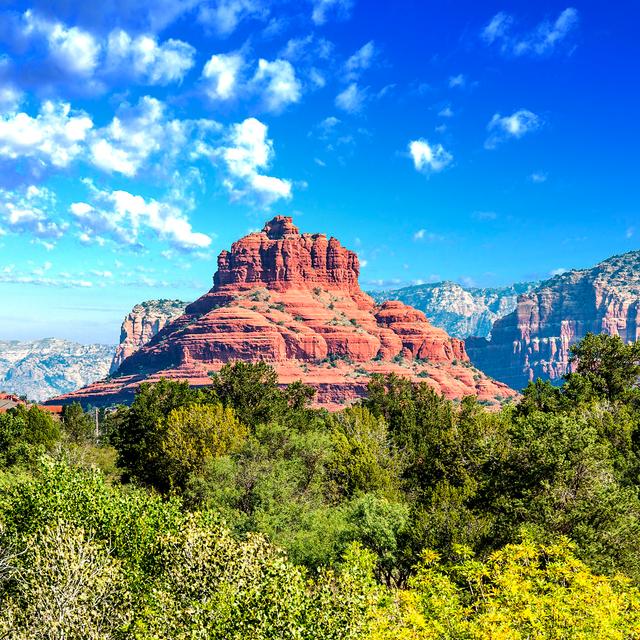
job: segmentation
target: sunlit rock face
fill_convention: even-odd
[[[210,374],[231,361],[266,361],[275,368],[283,385],[299,379],[317,388],[316,403],[333,409],[363,396],[372,373],[393,373],[428,383],[451,399],[472,394],[489,401],[514,395],[506,386],[492,381],[472,368],[462,340],[450,337],[446,332],[431,325],[423,313],[396,300],[377,305],[358,285],[359,264],[357,255],[323,234],[301,234],[289,217],[277,216],[266,224],[262,231],[245,236],[220,254],[212,289],[185,309],[184,314],[168,324],[148,342],[123,360],[112,379],[90,386],[62,399],[104,404],[130,399],[139,382],[167,377],[186,380],[195,386],[208,384]]]
[[[124,319],[121,327],[120,342],[116,349],[110,368],[110,373],[115,373],[124,360],[149,341],[168,324],[183,314],[188,303],[178,300],[171,300],[161,299],[159,300],[149,300],[134,306]]]
[[[591,269],[569,271],[544,282],[530,292],[519,296],[515,311],[494,323],[490,340],[471,338],[466,341],[466,347],[474,364],[486,373],[516,389],[522,389],[531,379],[540,378],[558,381],[569,369],[570,347],[590,332],[616,335],[626,342],[634,342],[640,339],[640,250],[609,258]]]

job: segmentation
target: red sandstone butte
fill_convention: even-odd
[[[516,395],[505,385],[491,380],[472,367],[461,339],[451,338],[446,332],[431,325],[423,313],[396,300],[377,305],[358,285],[359,264],[357,255],[324,234],[300,234],[290,217],[276,216],[261,231],[245,236],[219,255],[213,289],[185,308],[185,313],[165,327],[147,343],[123,361],[113,377],[54,400],[97,405],[107,405],[130,400],[141,381],[154,381],[164,377],[185,380],[195,386],[209,383],[209,375],[231,361],[266,361],[275,368],[283,385],[299,379],[317,388],[316,404],[334,409],[364,396],[371,373],[394,373],[427,383],[451,399],[475,394],[480,400],[494,401]]]

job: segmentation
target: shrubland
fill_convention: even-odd
[[[61,424],[34,407],[0,415],[0,638],[106,638],[140,640],[212,638],[355,639],[640,638],[640,348],[610,337],[589,335],[574,348],[574,366],[561,387],[532,381],[519,400],[491,413],[470,396],[455,404],[437,395],[426,382],[416,385],[396,376],[372,377],[366,400],[333,414],[310,407],[314,391],[299,382],[282,390],[272,369],[263,363],[226,365],[207,388],[195,389],[171,380],[142,386],[132,405],[103,414],[97,440],[90,419],[77,405],[66,408]]]

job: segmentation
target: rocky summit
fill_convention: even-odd
[[[183,314],[188,303],[180,300],[173,300],[161,299],[159,300],[148,300],[134,306],[124,319],[121,328],[119,344],[116,349],[110,368],[110,373],[115,373],[125,359],[146,343],[168,324]]]
[[[531,380],[539,378],[559,381],[569,368],[570,347],[589,332],[620,336],[627,343],[640,340],[640,250],[609,258],[590,269],[568,271],[542,283],[530,292],[519,296],[516,308],[512,313],[495,322],[490,339],[468,338],[466,345],[473,363],[488,374],[516,389],[521,389]]]
[[[316,403],[333,409],[363,396],[372,373],[394,373],[427,383],[451,399],[472,394],[491,402],[514,395],[511,389],[486,377],[471,365],[462,341],[431,325],[423,313],[398,301],[387,301],[379,305],[360,289],[358,256],[324,234],[300,233],[289,217],[276,216],[259,232],[251,233],[233,244],[230,251],[221,251],[212,289],[187,307],[184,314],[163,328],[149,342],[124,359],[112,377],[56,399],[56,403],[78,401],[99,405],[130,401],[139,383],[167,377],[185,380],[195,386],[208,384],[210,375],[229,361],[266,361],[275,368],[283,385],[299,379],[317,388]]]

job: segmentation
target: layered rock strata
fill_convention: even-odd
[[[473,363],[484,372],[516,389],[521,389],[531,380],[538,378],[559,381],[569,371],[570,347],[590,332],[620,336],[627,343],[640,340],[640,250],[609,258],[591,269],[569,271],[544,282],[533,290],[520,296],[515,310],[494,324],[490,340],[482,338],[468,338],[465,344]]]
[[[365,395],[368,380],[373,373],[396,373],[418,381],[423,380],[451,399],[473,394],[490,403],[515,394],[504,385],[490,380],[471,366],[462,341],[431,325],[423,313],[395,300],[378,305],[358,287],[359,266],[357,254],[342,247],[339,241],[321,234],[300,234],[289,217],[276,216],[259,232],[249,234],[220,254],[213,289],[185,308],[184,314],[166,326],[148,342],[124,360],[112,379],[97,383],[57,401],[79,400],[85,403],[104,404],[130,400],[139,382],[167,377],[186,380],[193,385],[207,385],[210,373],[235,360],[252,361],[265,360],[275,368],[283,385],[299,379],[317,388],[317,403],[334,409]]]

